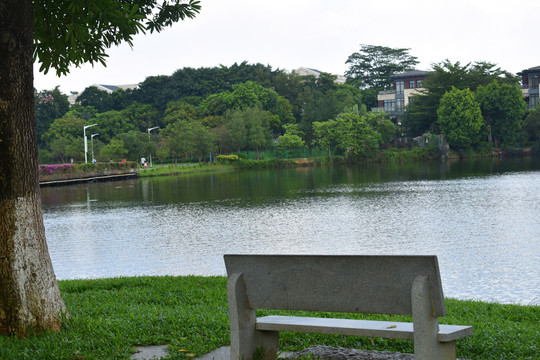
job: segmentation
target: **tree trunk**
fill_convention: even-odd
[[[60,313],[66,313],[66,309],[59,290],[48,251],[42,214],[38,173],[36,134],[33,107],[33,52],[32,47],[33,27],[32,4],[31,0],[3,0],[0,4],[0,334],[12,334],[25,337],[30,331],[55,330],[60,328]]]

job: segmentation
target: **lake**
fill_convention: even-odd
[[[540,158],[500,159],[496,158],[426,163],[375,164],[352,167],[326,167],[232,172],[180,177],[166,177],[42,188],[42,201],[47,239],[54,268],[58,279],[94,278],[147,275],[226,275],[222,257],[226,253],[305,254],[431,254],[438,255],[445,295],[450,297],[507,303],[540,304]]]

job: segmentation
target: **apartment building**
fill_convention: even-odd
[[[371,109],[375,112],[386,112],[390,118],[395,118],[399,123],[399,119],[403,114],[412,97],[417,94],[423,89],[422,83],[428,73],[427,71],[415,70],[405,72],[393,75],[391,79],[393,82],[393,90],[380,91],[378,94],[378,107]]]
[[[540,105],[539,100],[540,86],[539,84],[540,66],[536,66],[522,71],[516,74],[522,77],[522,90],[524,98],[527,104],[529,109],[536,109]]]

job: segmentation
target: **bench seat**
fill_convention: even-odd
[[[260,317],[256,319],[256,329],[264,331],[280,331],[303,332],[352,336],[377,337],[404,339],[414,339],[414,334],[413,323],[386,321],[346,319],[308,317],[288,316],[273,316]],[[467,326],[439,324],[438,342],[451,342],[463,337],[468,336],[473,334],[473,326]]]

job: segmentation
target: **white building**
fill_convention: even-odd
[[[310,75],[314,76],[318,78],[322,72],[316,69],[301,67],[293,71],[293,73],[295,73],[301,76],[306,76]],[[344,84],[346,80],[346,77],[342,75],[331,74],[331,75],[337,76],[335,83],[342,84]]]

